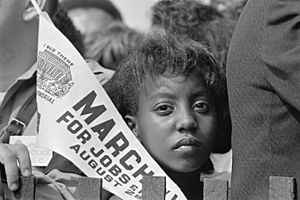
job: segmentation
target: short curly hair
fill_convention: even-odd
[[[192,73],[199,73],[199,79],[202,80],[205,86],[211,93],[215,102],[218,121],[218,140],[214,152],[225,152],[229,150],[231,145],[230,141],[231,127],[230,119],[228,109],[228,105],[226,83],[225,76],[220,69],[217,63],[213,57],[206,49],[203,45],[188,38],[176,35],[166,34],[155,32],[144,36],[132,50],[132,51],[119,65],[112,79],[105,85],[105,89],[120,113],[124,117],[129,114],[134,116],[138,110],[139,93],[143,91],[147,80],[151,79],[155,81],[157,77],[163,76],[166,77],[172,77],[180,75],[188,76]]]
[[[215,7],[208,5],[204,5],[196,0],[160,0],[152,6],[152,26],[160,27],[169,32],[189,36],[194,40],[200,42],[205,45],[218,61],[223,70],[225,70],[227,54],[229,46],[235,25],[235,21],[225,18],[222,13],[218,11]]]

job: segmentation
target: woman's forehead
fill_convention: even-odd
[[[194,87],[195,92],[205,91],[207,90],[204,85],[202,79],[196,74],[188,74],[190,75],[178,74],[180,75],[168,76],[159,76],[155,78],[146,78],[144,82],[142,87],[140,89],[140,94],[146,95],[147,96],[152,95],[156,93],[169,93],[173,91],[177,92],[178,88],[184,88],[185,85],[188,85]]]

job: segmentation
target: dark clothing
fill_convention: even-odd
[[[242,13],[233,37],[229,52],[227,66],[227,75],[230,109],[233,126],[232,140],[233,158],[232,185],[232,200],[268,199],[269,181],[269,175],[295,177],[298,182],[297,186],[298,198],[300,198],[300,0],[249,0]]]

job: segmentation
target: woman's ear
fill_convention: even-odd
[[[30,0],[28,0],[28,2],[25,9],[24,8],[23,16],[23,20],[27,22],[32,20],[33,19],[38,16],[38,12],[37,11],[34,7]],[[45,7],[47,0],[35,0],[41,9],[41,10]]]
[[[135,116],[127,115],[125,117],[125,121],[130,129],[131,129],[133,133],[139,141],[141,141],[140,138],[140,134],[139,136],[137,121]]]

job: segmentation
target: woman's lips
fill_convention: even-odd
[[[182,138],[175,144],[174,149],[191,149],[198,148],[202,145],[200,141],[197,139],[193,137],[186,137]]]

